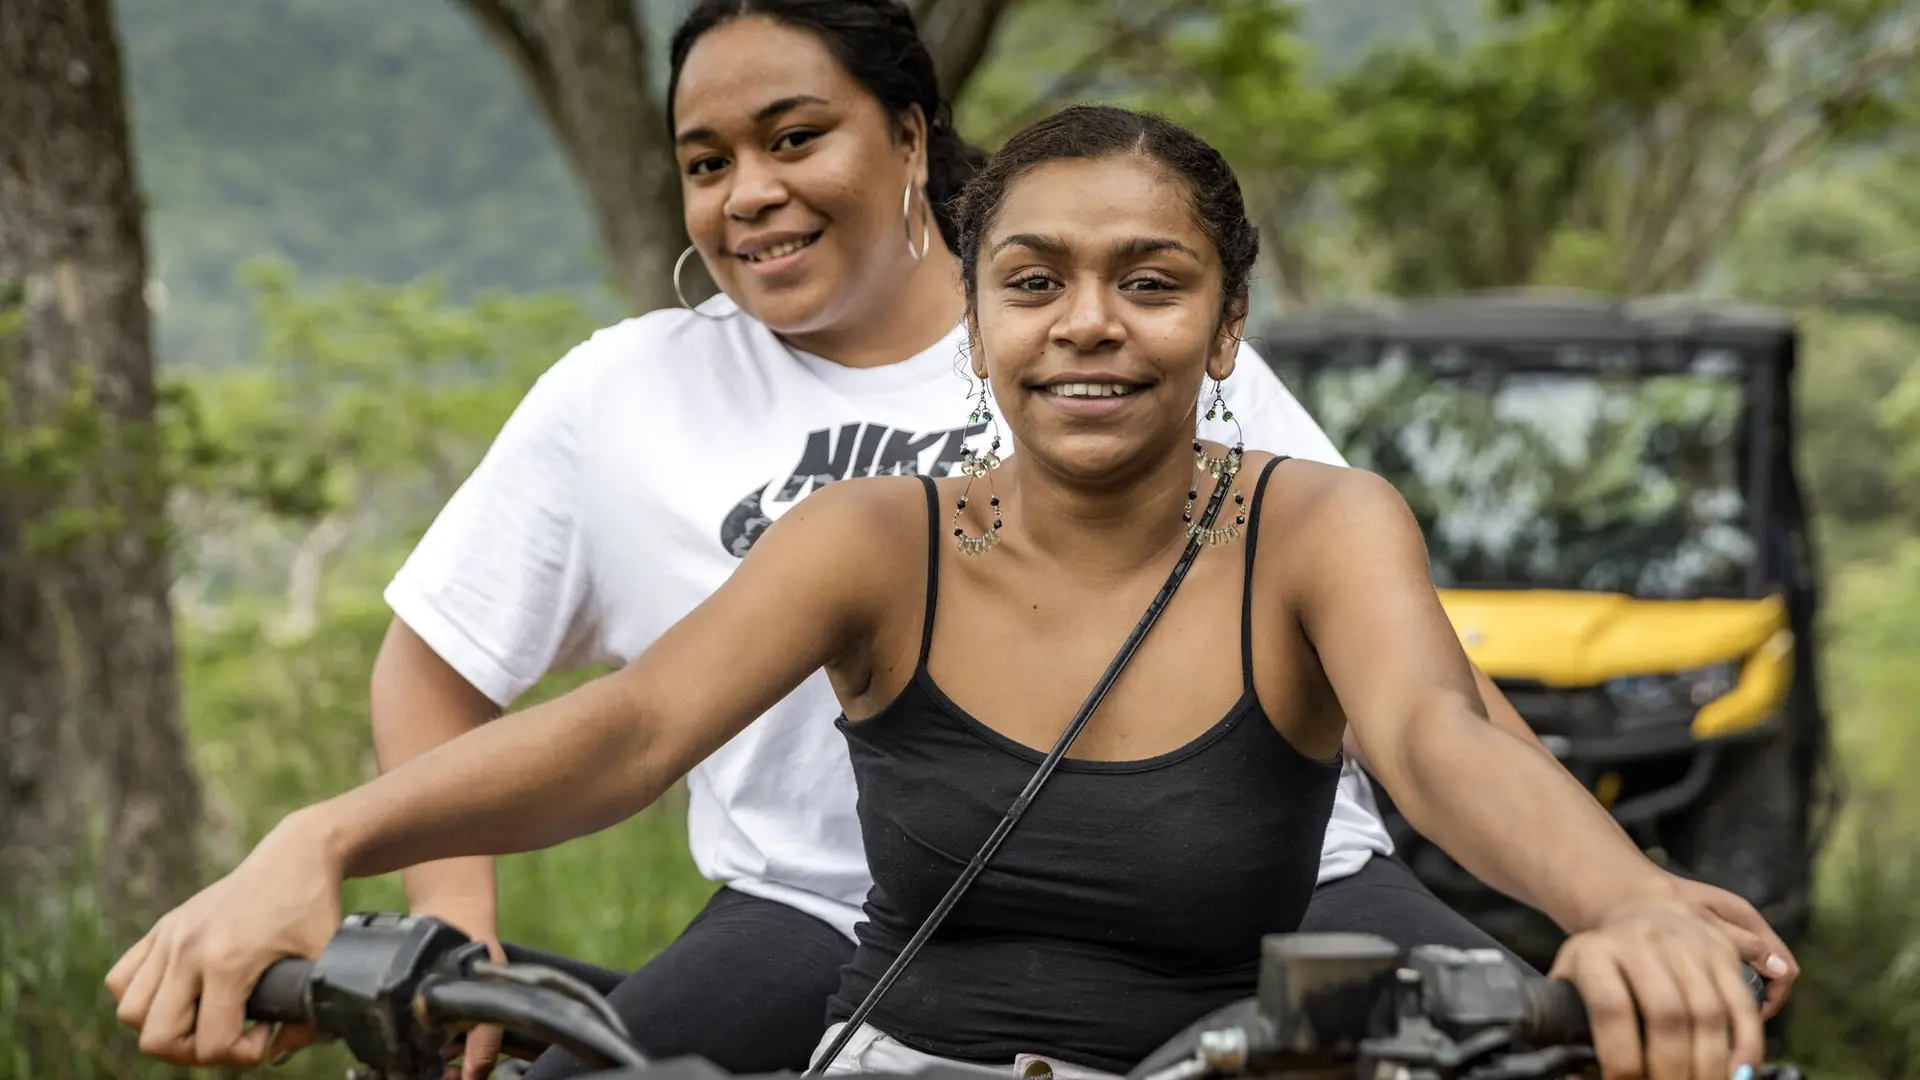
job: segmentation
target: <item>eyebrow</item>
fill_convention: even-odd
[[[1188,245],[1169,237],[1134,237],[1113,246],[1112,254],[1122,257],[1138,257],[1165,251],[1177,251],[1197,260],[1202,257]],[[990,257],[1011,246],[1024,247],[1041,254],[1057,257],[1065,256],[1069,250],[1067,242],[1056,236],[1028,233],[1008,235],[993,246]]]
[[[757,125],[805,105],[823,105],[830,104],[823,98],[808,94],[798,94],[775,100],[755,111],[751,120]],[[714,128],[704,126],[685,130],[675,137],[675,146],[684,146],[692,143],[717,138]]]

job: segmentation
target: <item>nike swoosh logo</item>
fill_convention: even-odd
[[[772,521],[762,509],[762,499],[767,488],[772,485],[770,481],[744,497],[729,511],[721,523],[719,536],[722,546],[736,558],[744,558],[762,533],[771,525]]]

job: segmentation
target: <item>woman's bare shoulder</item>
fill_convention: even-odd
[[[1418,526],[1403,496],[1385,477],[1364,469],[1289,458],[1275,466],[1269,478],[1261,511],[1262,533],[1287,537],[1279,545],[1297,553],[1305,550],[1354,551],[1356,546],[1369,548],[1419,533]],[[1259,468],[1265,465],[1249,456],[1249,466]]]
[[[847,565],[876,569],[904,550],[923,554],[929,518],[925,485],[917,476],[856,478],[836,482],[807,496],[771,525],[748,556],[749,560],[770,544],[785,555],[798,555],[817,565]]]

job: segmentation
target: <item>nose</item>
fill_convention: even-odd
[[[1052,333],[1056,343],[1069,346],[1081,352],[1091,352],[1116,346],[1124,339],[1125,330],[1108,290],[1095,283],[1071,285]]]
[[[735,164],[724,206],[725,213],[734,220],[750,221],[785,203],[790,196],[779,176],[776,164],[759,155],[743,155]]]

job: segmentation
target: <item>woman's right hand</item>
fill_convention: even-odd
[[[311,1029],[286,1028],[270,1047],[271,1025],[245,1026],[245,1001],[259,978],[274,961],[291,956],[316,958],[340,927],[342,876],[311,824],[311,810],[288,817],[231,872],[167,914],[114,965],[104,981],[119,1003],[117,1019],[138,1032],[141,1052],[183,1066],[211,1066],[244,1069],[313,1041]]]
[[[1729,1080],[1741,1066],[1758,1067],[1765,1051],[1758,1008],[1744,981],[1738,952],[1722,933],[1677,896],[1670,900],[1628,904],[1609,914],[1596,928],[1571,936],[1562,946],[1549,975],[1574,982],[1585,1003],[1602,1076],[1610,1080]]]

